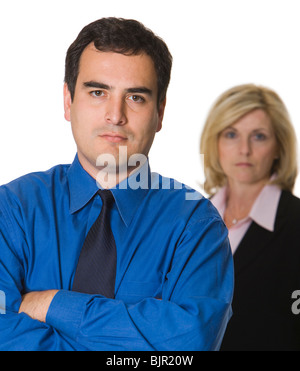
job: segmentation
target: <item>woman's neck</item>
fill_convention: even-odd
[[[227,191],[226,208],[224,218],[226,224],[228,228],[232,227],[234,225],[239,221],[247,217],[249,214],[256,199],[266,184],[266,182],[262,182],[249,185],[250,184],[237,184],[229,181]]]

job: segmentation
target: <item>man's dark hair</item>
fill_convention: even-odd
[[[168,86],[169,85],[172,65],[172,57],[165,42],[142,24],[138,21],[112,17],[110,18],[103,18],[92,23],[83,28],[76,39],[71,45],[68,50],[66,58],[65,73],[65,81],[71,94],[72,101],[74,99],[75,89],[78,76],[81,56],[85,48],[92,42],[99,51],[106,52],[115,52],[130,56],[145,53],[152,58],[156,71],[158,83],[158,105],[165,99]]]

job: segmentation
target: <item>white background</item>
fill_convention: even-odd
[[[1,77],[0,100],[0,184],[6,183],[15,178],[32,171],[46,170],[54,165],[72,162],[76,152],[69,123],[64,120],[62,94],[65,56],[67,49],[85,25],[101,17],[112,16],[138,19],[166,41],[174,58],[174,63],[163,130],[157,135],[150,154],[150,162],[152,170],[177,179],[197,189],[201,189],[197,183],[203,181],[199,147],[200,134],[209,109],[218,96],[232,86],[249,82],[267,86],[275,90],[286,103],[299,138],[300,134],[300,109],[299,98],[300,76],[300,41],[299,0],[162,0],[140,1],[112,0],[54,0],[50,1],[36,0],[12,0],[0,2],[0,45],[1,49],[0,68]],[[295,193],[300,197],[300,183],[298,179]]]

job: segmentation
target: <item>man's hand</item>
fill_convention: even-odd
[[[19,312],[20,313],[24,312],[32,318],[41,322],[45,322],[47,313],[50,305],[54,297],[58,290],[49,290],[47,291],[33,292],[26,294],[22,297],[22,302],[20,307]]]

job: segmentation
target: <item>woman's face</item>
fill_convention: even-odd
[[[264,183],[268,181],[271,175],[271,170],[275,159],[278,158],[278,146],[275,134],[269,116],[263,110],[257,109],[244,116],[235,123],[224,130],[220,135],[218,143],[219,159],[220,164],[224,172],[228,179],[229,185],[233,182],[236,184],[247,184]]]

